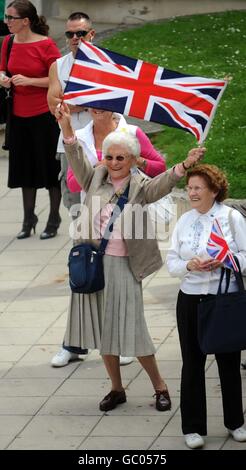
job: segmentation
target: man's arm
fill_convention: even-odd
[[[57,69],[57,65],[55,61],[51,66],[49,72],[49,86],[47,96],[48,105],[51,113],[55,115],[55,110],[58,104],[62,103],[63,93],[60,82],[58,78]],[[83,111],[84,111],[88,108],[81,106],[69,105],[70,112],[73,113],[77,113]]]
[[[48,105],[51,113],[55,115],[55,110],[58,104],[62,102],[62,98],[63,94],[60,82],[58,78],[57,69],[57,65],[55,61],[50,67],[49,72],[49,86],[47,96]]]

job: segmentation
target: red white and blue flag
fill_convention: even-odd
[[[208,240],[207,247],[207,251],[210,256],[221,261],[225,266],[238,272],[239,270],[233,255],[229,248],[229,247],[224,237],[219,221],[215,219],[212,226],[211,233]]]
[[[157,122],[172,127],[178,128],[193,134],[200,144],[205,140],[217,106],[227,84],[226,80],[212,79],[188,75],[166,69],[157,65],[149,63],[122,55],[112,51],[81,41],[71,71],[64,93],[64,101],[70,104],[92,107],[113,111],[145,120]]]

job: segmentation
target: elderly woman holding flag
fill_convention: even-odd
[[[182,280],[177,302],[177,321],[183,364],[181,382],[181,407],[182,429],[187,446],[191,448],[198,448],[204,445],[204,437],[207,433],[206,399],[205,382],[205,368],[206,356],[200,349],[197,337],[197,308],[201,297],[217,293],[220,276],[220,267],[223,266],[218,256],[218,250],[213,252],[207,243],[216,223],[221,229],[223,247],[227,242],[227,253],[233,261],[233,252],[237,256],[242,272],[246,272],[246,222],[243,216],[237,211],[231,209],[221,202],[226,198],[228,186],[227,178],[216,166],[207,164],[198,164],[187,173],[187,189],[192,209],[184,214],[178,221],[172,236],[172,244],[167,256],[167,267],[172,276],[180,277]],[[224,422],[225,426],[234,439],[239,442],[246,441],[246,431],[243,427],[244,421],[242,402],[242,394],[240,368],[240,351],[223,354],[215,354],[220,378],[223,404]],[[230,281],[230,291],[237,291],[236,282]],[[225,267],[232,267],[228,263]]]
[[[79,299],[72,298],[70,315],[74,307],[77,312],[79,301],[79,319],[77,325],[70,333],[74,345],[84,348],[99,348],[112,384],[112,390],[103,398],[99,406],[101,411],[108,411],[126,401],[126,395],[123,387],[119,364],[119,355],[129,354],[137,358],[149,376],[155,391],[157,411],[165,411],[171,409],[171,402],[166,384],[160,375],[155,358],[155,349],[145,324],[142,291],[142,280],[161,267],[162,261],[155,237],[147,231],[148,215],[142,217],[142,207],[169,193],[188,168],[203,157],[206,148],[193,148],[183,162],[150,180],[146,176],[132,170],[140,154],[140,145],[136,137],[129,133],[113,131],[103,140],[102,151],[105,164],[93,168],[79,143],[72,127],[68,106],[64,104],[57,111],[56,116],[62,129],[64,145],[67,156],[78,182],[87,193],[83,209],[91,210],[97,199],[97,206],[91,214],[87,225],[82,215],[84,228],[89,228],[89,239],[97,246],[102,237],[118,198],[129,188],[128,207],[121,215],[124,222],[120,227],[115,224],[104,257],[105,289],[91,294],[79,294]],[[141,215],[142,220],[136,218],[135,210]],[[138,227],[141,227],[141,236],[139,236]],[[88,236],[79,233],[84,239]]]

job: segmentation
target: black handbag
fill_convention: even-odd
[[[235,256],[235,259],[239,268],[239,272],[234,271],[235,276],[238,288],[238,291],[229,293],[228,290],[230,282],[231,270],[222,268],[217,295],[209,295],[201,299],[198,308],[198,339],[202,352],[206,354],[227,353],[246,349],[246,291],[244,287],[242,276],[239,263]],[[221,291],[221,285],[226,271],[226,285],[224,294]]]
[[[104,288],[105,283],[104,282],[103,257],[104,253],[91,244],[87,243],[82,243],[72,248],[69,254],[69,259],[68,263],[69,269],[69,282],[72,291],[76,293],[90,293],[98,291]]]
[[[2,147],[5,151],[9,149],[9,134],[10,122],[12,111],[12,91],[11,87],[7,88],[1,87],[0,90],[0,124],[6,124],[5,131],[5,141]],[[13,45],[14,35],[12,35],[9,40],[8,43],[7,47],[6,70],[6,75],[10,77],[11,76],[7,68],[9,58],[12,46]]]
[[[8,94],[6,91],[6,90],[10,90],[3,87],[0,87],[0,124],[4,124],[6,123],[7,115],[7,106]]]
[[[90,243],[82,243],[73,247],[70,251],[68,260],[69,274],[69,281],[72,292],[77,293],[84,293],[86,294],[96,292],[103,289],[105,285],[104,277],[103,256],[108,242],[113,229],[113,225],[116,219],[122,211],[128,199],[129,185],[128,185],[123,194],[120,196],[105,230],[104,236],[101,240],[100,244],[98,248]]]

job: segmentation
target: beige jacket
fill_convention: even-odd
[[[130,267],[136,279],[140,281],[160,268],[163,264],[157,241],[154,237],[153,227],[149,218],[147,209],[143,216],[142,207],[149,203],[155,202],[170,192],[180,178],[171,169],[151,179],[137,172],[129,176],[130,184],[128,202],[121,215],[117,218],[117,223],[121,223],[121,229],[122,235],[126,243],[128,251]],[[67,157],[78,182],[87,193],[86,198],[84,203],[85,207],[81,209],[80,223],[76,227],[80,226],[81,230],[88,225],[90,227],[88,236],[81,235],[77,241],[78,244],[83,240],[89,241],[98,246],[99,241],[92,237],[92,197],[97,196],[98,210],[102,208],[110,201],[114,198],[115,191],[109,177],[108,172],[105,166],[101,166],[93,168],[84,154],[81,146],[77,142],[71,145],[64,145]]]

